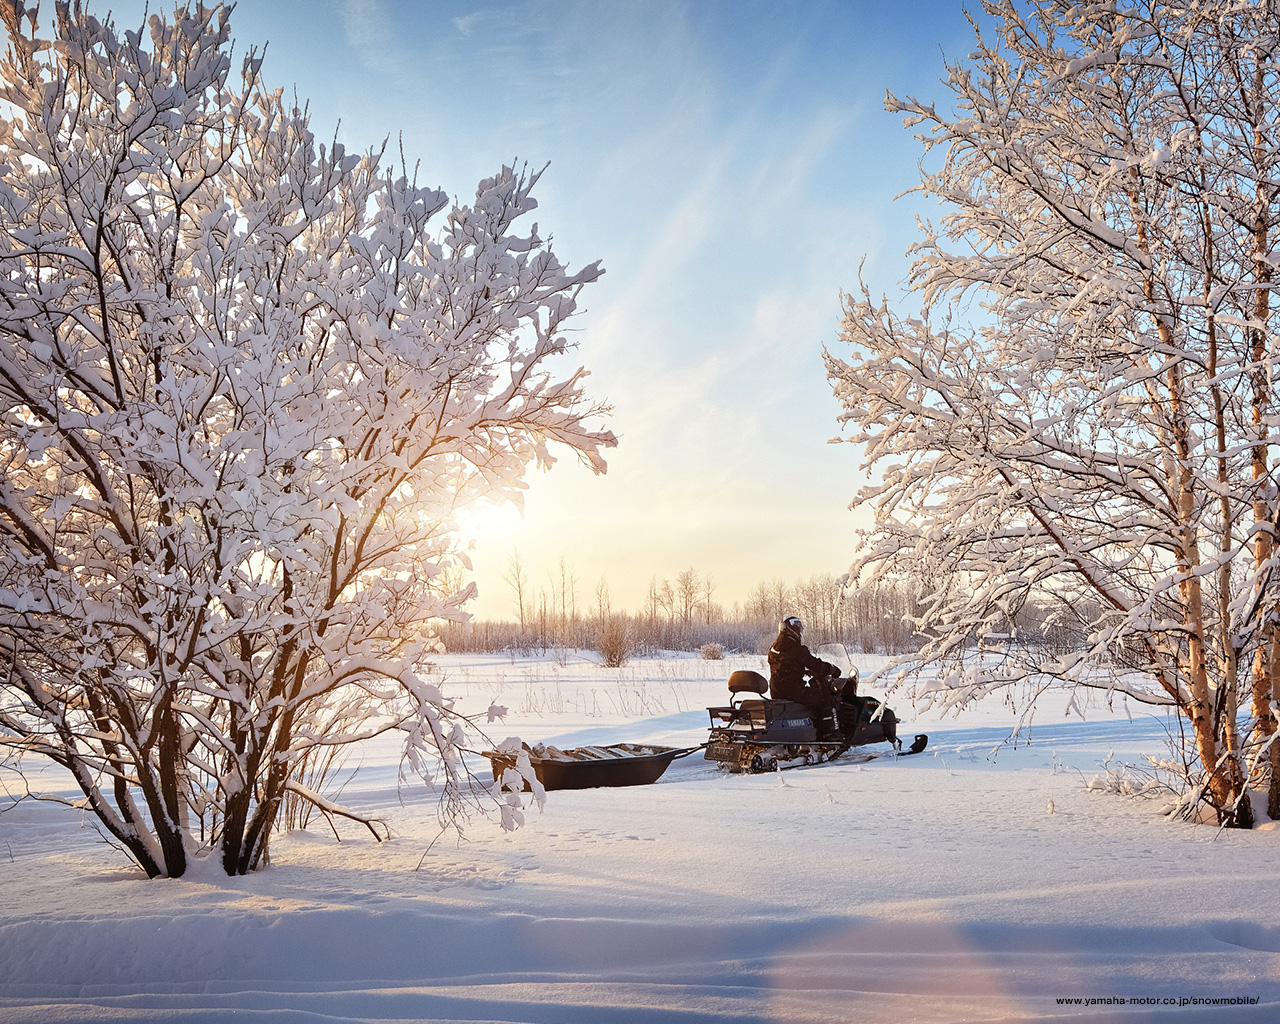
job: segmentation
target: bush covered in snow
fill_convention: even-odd
[[[0,68],[0,440],[4,542],[0,549],[0,743],[13,754],[39,753],[71,769],[88,809],[150,875],[182,875],[190,855],[213,849],[228,874],[261,866],[285,796],[346,813],[304,782],[333,745],[399,729],[411,768],[435,780],[447,822],[489,791],[472,784],[459,757],[469,726],[416,667],[430,645],[431,621],[459,619],[470,590],[457,587],[456,510],[479,498],[512,495],[530,463],[550,464],[556,445],[603,471],[602,449],[615,443],[582,390],[584,371],[548,365],[571,348],[561,332],[582,288],[602,273],[597,263],[570,272],[533,227],[523,227],[538,175],[507,168],[480,183],[469,207],[420,185],[374,150],[358,155],[314,139],[305,111],[263,85],[254,49],[233,69],[228,7],[192,7],[124,34],[74,5],[58,4],[51,44],[38,38],[37,16],[20,1],[0,5],[11,47]]]

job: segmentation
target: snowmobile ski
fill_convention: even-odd
[[[895,748],[878,750],[854,749],[849,746],[842,747],[840,751],[822,760],[806,761],[802,760],[785,763],[779,761],[770,768],[746,769],[750,774],[759,771],[786,771],[819,768],[839,759],[842,764],[863,764],[882,759],[896,759],[920,753],[927,747],[927,735],[917,734],[911,746],[904,749],[900,745]]]

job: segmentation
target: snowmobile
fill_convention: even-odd
[[[904,750],[897,734],[898,719],[891,710],[874,697],[857,695],[858,670],[854,669],[842,644],[819,646],[816,656],[837,666],[841,674],[824,680],[839,695],[834,712],[824,721],[814,722],[804,704],[768,698],[769,681],[759,673],[748,670],[735,671],[728,678],[728,687],[732,697],[729,706],[708,708],[711,726],[704,757],[734,772],[761,772],[833,761],[852,747],[887,742],[895,755],[918,754],[927,746],[927,734],[917,734],[910,747]]]

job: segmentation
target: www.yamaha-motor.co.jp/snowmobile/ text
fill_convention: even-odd
[[[833,720],[815,723],[805,706],[794,701],[767,699],[769,681],[754,671],[739,670],[731,674],[727,683],[732,696],[729,706],[708,708],[712,726],[704,757],[734,771],[757,772],[832,761],[851,748],[889,742],[892,754],[916,754],[925,748],[928,736],[917,733],[910,747],[904,750],[897,734],[898,719],[890,709],[874,697],[857,695],[857,675],[842,644],[820,646],[817,656],[839,667],[842,674],[818,683],[831,686],[837,697]]]

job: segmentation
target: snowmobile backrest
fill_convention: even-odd
[[[763,695],[768,692],[769,682],[759,673],[749,670],[739,670],[733,672],[728,678],[728,688],[731,693],[739,693],[748,692]]]

